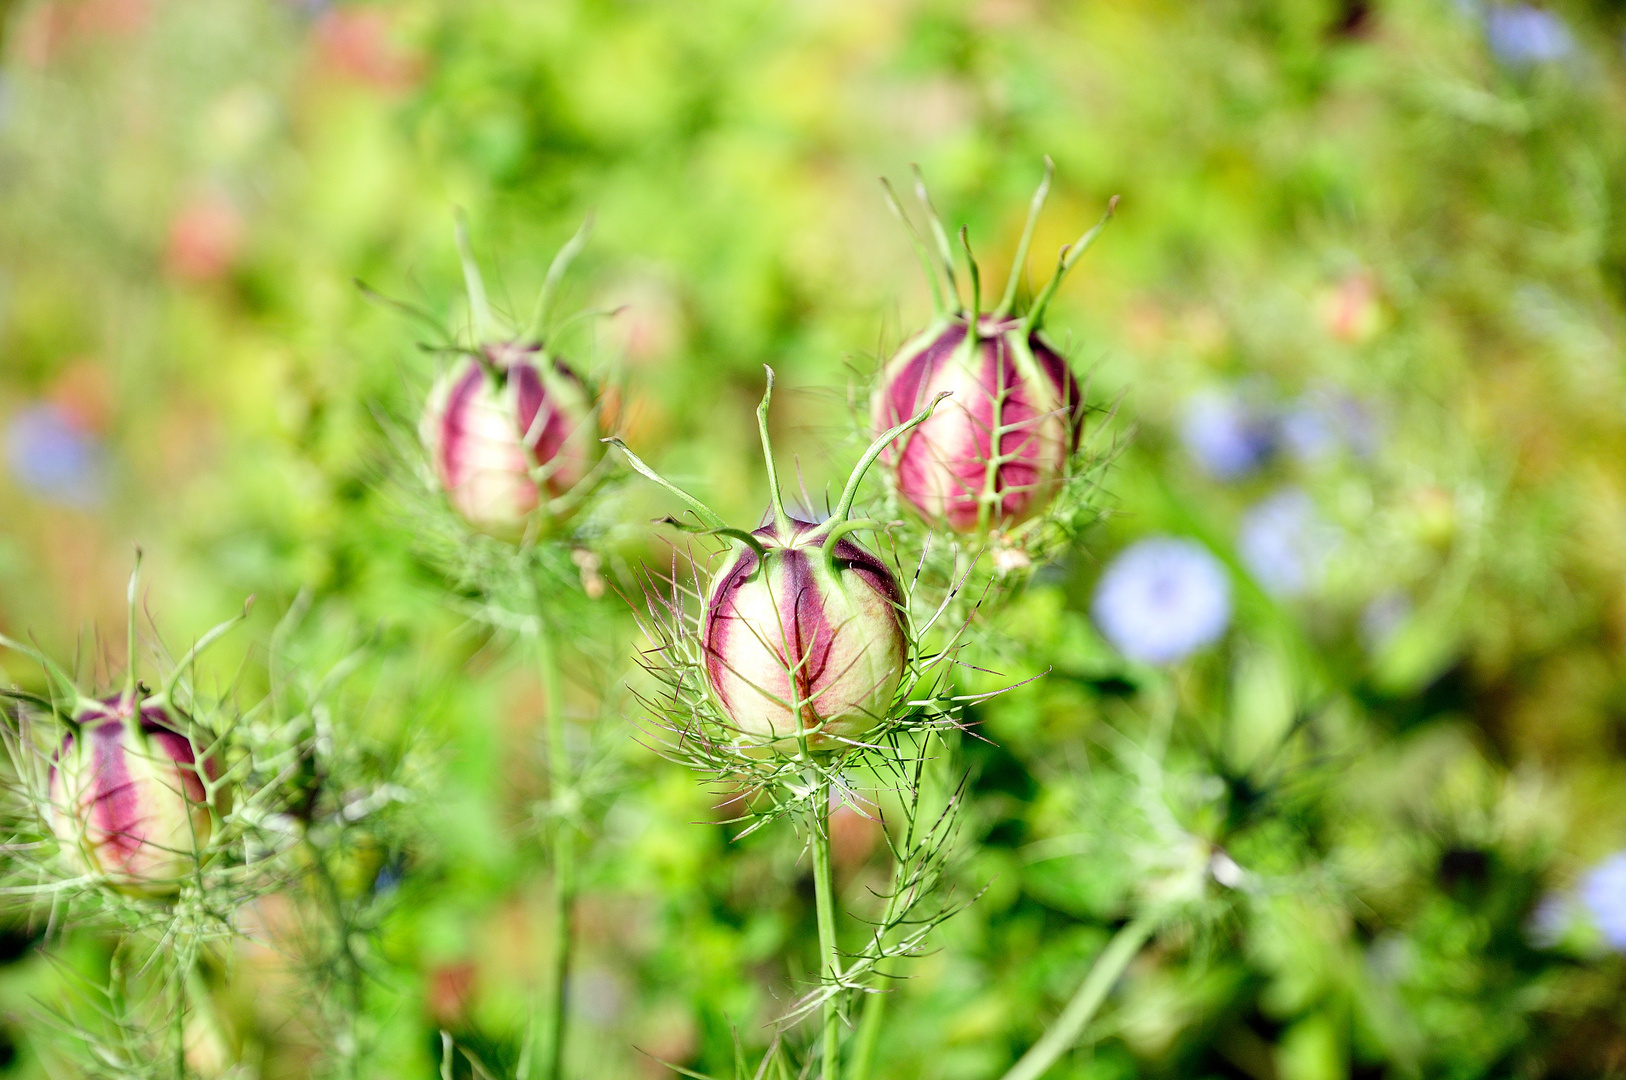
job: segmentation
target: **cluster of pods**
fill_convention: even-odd
[[[881,369],[870,406],[875,443],[856,471],[836,511],[824,521],[799,520],[784,511],[769,459],[773,505],[766,524],[753,530],[729,529],[691,498],[709,532],[730,537],[735,549],[712,579],[700,628],[707,683],[717,707],[742,737],[772,750],[839,748],[885,720],[907,669],[910,640],[902,587],[888,563],[853,537],[876,523],[851,520],[853,497],[864,470],[878,459],[889,472],[893,490],[931,528],[984,537],[1041,515],[1058,494],[1078,446],[1084,415],[1083,394],[1062,353],[1041,332],[1042,315],[1057,284],[1102,226],[1062,251],[1056,274],[1024,314],[1014,311],[1015,287],[1049,181],[1048,161],[1045,181],[1035,197],[1003,302],[981,312],[974,263],[970,305],[962,304],[946,239],[923,193],[942,262],[925,259],[939,305],[935,321],[908,339]],[[475,337],[433,385],[423,410],[419,431],[432,478],[451,508],[478,531],[505,538],[554,532],[585,503],[606,463],[599,393],[540,332],[552,287],[586,236],[580,233],[556,258],[530,328],[509,334],[498,329],[460,228]],[[123,697],[87,708],[63,744],[52,784],[58,833],[87,869],[134,893],[174,889],[210,832],[201,763],[165,713]],[[937,273],[945,274],[953,300],[944,304]]]

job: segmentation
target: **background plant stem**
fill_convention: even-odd
[[[879,992],[867,994],[863,1011],[854,1045],[849,1080],[868,1080],[871,1063],[878,1040],[879,1033],[884,1023],[888,994]],[[884,973],[881,968],[877,967],[877,973]]]
[[[915,757],[913,782],[908,785],[909,794],[903,813],[906,827],[900,842],[892,887],[880,925],[883,929],[892,926],[905,899],[905,891],[909,888],[907,867],[916,849],[918,827],[928,799],[927,788],[934,785],[939,791],[947,790],[947,779],[939,776],[935,784],[927,769],[927,750],[932,736],[928,734]],[[848,1080],[868,1080],[880,1033],[885,1021],[888,993],[874,992],[867,995],[852,1053]],[[939,756],[946,767],[958,745],[950,743],[945,735],[939,735],[945,751]],[[883,959],[875,969],[875,975],[883,981],[890,973],[890,965]]]
[[[816,797],[816,806],[811,825],[816,907],[823,975],[827,983],[832,984],[840,975],[840,963],[836,936],[829,835],[829,781],[821,776]],[[836,995],[832,994],[823,1006],[823,1080],[836,1080],[839,1076],[839,1016]]]
[[[550,935],[553,945],[545,975],[540,1045],[541,1080],[560,1080],[565,1037],[565,985],[568,975],[573,935],[572,910],[575,891],[575,829],[564,812],[572,788],[564,726],[563,699],[557,649],[552,630],[539,609],[535,646],[545,702],[551,799],[556,811],[552,832],[553,887],[551,891]]]
[[[1121,929],[1097,958],[1081,985],[1055,1022],[1029,1050],[1004,1076],[1001,1080],[1037,1080],[1065,1053],[1076,1044],[1085,1027],[1094,1016],[1113,985],[1153,931],[1156,921],[1149,915],[1142,915]]]
[[[342,969],[345,996],[343,1010],[343,1025],[338,1042],[343,1061],[342,1075],[348,1080],[359,1077],[361,1069],[360,1021],[365,1001],[364,972],[352,942],[350,920],[342,892],[327,861],[327,853],[307,837],[305,841],[311,856],[311,865],[332,918],[335,937],[335,961]]]

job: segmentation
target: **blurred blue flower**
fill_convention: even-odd
[[[1289,488],[1277,492],[1250,508],[1243,517],[1238,536],[1238,554],[1261,587],[1273,595],[1288,597],[1302,594],[1316,582],[1338,540],[1337,531],[1320,517],[1310,496],[1301,489]]]
[[[1172,663],[1219,639],[1231,618],[1231,585],[1224,565],[1204,545],[1188,539],[1157,537],[1140,540],[1117,556],[1101,575],[1092,603],[1092,614],[1103,635],[1129,659],[1151,663]]]
[[[1411,599],[1403,592],[1396,590],[1385,592],[1373,598],[1364,608],[1360,617],[1360,637],[1367,650],[1375,653],[1384,647],[1410,616],[1412,609]]]
[[[1545,895],[1527,918],[1524,929],[1527,940],[1535,947],[1545,949],[1553,948],[1562,943],[1576,917],[1574,898],[1567,893],[1554,891]]]
[[[1581,882],[1579,894],[1609,947],[1619,952],[1626,952],[1626,852],[1621,852],[1609,857],[1591,870]]]
[[[41,403],[27,408],[13,416],[5,434],[5,451],[10,470],[18,482],[41,497],[64,505],[83,507],[95,504],[101,499],[104,460],[101,447],[94,436],[82,429],[66,411],[54,405]]]
[[[1490,5],[1485,14],[1485,31],[1488,44],[1498,59],[1509,65],[1524,66],[1563,59],[1573,51],[1575,42],[1570,30],[1560,16],[1550,11],[1525,3]]]
[[[1356,397],[1334,388],[1317,388],[1305,392],[1283,414],[1279,423],[1280,441],[1289,454],[1306,465],[1325,461],[1342,448],[1359,457],[1370,457],[1378,448],[1378,424],[1370,408]]]
[[[596,1027],[608,1027],[620,1020],[626,1011],[628,994],[623,978],[611,969],[593,964],[571,973],[567,981],[566,993],[572,1013]]]
[[[1280,425],[1280,432],[1283,445],[1294,458],[1304,463],[1317,463],[1332,457],[1340,447],[1342,441],[1333,418],[1320,408],[1304,404],[1302,399],[1283,415]]]
[[[1181,438],[1191,456],[1209,474],[1221,480],[1237,479],[1254,471],[1266,461],[1274,448],[1274,433],[1269,418],[1232,391],[1204,391],[1188,399],[1181,425]]]
[[[375,878],[372,889],[373,895],[378,898],[390,896],[398,890],[402,880],[404,868],[400,860],[391,860],[380,869]]]

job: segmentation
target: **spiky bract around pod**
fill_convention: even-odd
[[[1042,512],[1058,491],[1082,429],[1084,402],[1079,383],[1060,354],[1019,318],[980,317],[974,339],[968,334],[970,319],[960,314],[939,321],[907,342],[885,367],[872,401],[873,429],[878,435],[918,412],[924,404],[945,391],[950,395],[931,417],[896,440],[885,455],[894,472],[898,493],[926,519],[964,533],[1009,527]]]
[[[824,749],[861,736],[887,719],[908,659],[908,638],[902,609],[903,593],[895,576],[882,560],[846,536],[825,549],[826,530],[813,523],[792,519],[782,525],[769,524],[753,532],[763,551],[745,545],[713,582],[701,631],[708,683],[723,714],[745,735],[795,748],[799,726],[810,749]]]
[[[443,373],[430,392],[419,429],[436,480],[453,508],[475,528],[500,535],[516,533],[545,500],[558,499],[584,480],[602,455],[592,393],[570,367],[535,345],[505,343],[483,346],[485,363],[468,356]]]
[[[117,890],[133,896],[159,897],[174,893],[195,870],[198,854],[206,849],[213,827],[204,778],[218,779],[218,763],[205,759],[202,775],[192,742],[177,730],[162,708],[115,696],[76,717],[77,730],[65,735],[50,776],[51,825],[63,848],[85,873],[102,876]]]

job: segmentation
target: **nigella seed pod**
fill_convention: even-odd
[[[420,417],[419,432],[433,480],[452,508],[476,529],[504,538],[514,538],[534,522],[544,530],[568,518],[583,504],[596,485],[603,454],[597,393],[551,348],[548,319],[554,293],[568,265],[586,244],[590,221],[554,256],[529,322],[524,327],[500,325],[489,304],[463,221],[459,218],[456,233],[472,319],[472,338],[454,338],[436,351],[457,353],[458,358],[433,384]],[[370,295],[432,323],[433,316],[363,289]]]
[[[908,230],[927,273],[937,313],[936,322],[908,341],[883,369],[870,406],[875,434],[883,433],[940,395],[949,399],[929,419],[889,444],[886,455],[897,493],[926,519],[960,532],[981,533],[1009,528],[1041,514],[1059,494],[1081,441],[1086,404],[1079,384],[1063,357],[1040,333],[1045,312],[1062,279],[1112,216],[1117,199],[1110,200],[1106,216],[1075,243],[1061,249],[1056,271],[1025,313],[1016,312],[1017,288],[1054,169],[1047,157],[1044,178],[1034,196],[1003,296],[991,311],[983,309],[980,272],[963,227],[959,235],[970,277],[969,305],[963,304],[954,255],[917,170],[915,187],[937,249],[934,257],[884,180],[889,205]]]
[[[436,480],[453,508],[475,527],[498,533],[515,531],[547,500],[559,499],[584,481],[602,455],[592,393],[566,364],[549,356],[538,346],[511,342],[484,346],[482,359],[466,358],[451,367],[432,388],[419,430]]]
[[[743,548],[714,580],[700,631],[707,679],[720,709],[740,732],[753,738],[789,745],[804,730],[810,748],[819,750],[864,734],[887,718],[907,663],[908,639],[902,612],[903,593],[895,576],[882,560],[845,536],[827,545],[828,530],[809,522],[789,519],[761,527],[752,534],[756,544]]]
[[[198,853],[206,848],[213,825],[203,777],[219,778],[218,762],[205,760],[202,774],[190,739],[176,730],[162,708],[119,695],[81,712],[76,719],[77,729],[65,735],[50,775],[51,825],[61,844],[86,873],[103,875],[118,890],[138,897],[171,895],[194,870]]]
[[[611,439],[634,469],[685,502],[700,525],[691,527],[672,517],[669,523],[686,530],[730,539],[735,547],[709,587],[697,630],[684,618],[659,648],[662,681],[680,688],[706,688],[696,697],[683,696],[683,712],[726,736],[701,741],[724,754],[756,758],[762,749],[786,756],[837,750],[908,714],[897,699],[899,688],[920,674],[903,586],[885,562],[851,538],[857,530],[884,530],[883,522],[851,516],[862,480],[888,444],[927,419],[940,399],[932,399],[918,413],[873,441],[857,462],[829,518],[817,523],[793,518],[785,509],[773,460],[767,420],[774,379],[771,367],[757,416],[769,484],[769,521],[752,533],[730,527],[709,507],[653,470],[618,439]]]
[[[969,320],[961,314],[916,336],[884,367],[872,404],[873,431],[878,435],[916,413],[927,402],[945,391],[949,396],[932,417],[901,438],[887,452],[899,494],[929,521],[940,522],[961,533],[1012,526],[1042,511],[1056,495],[1079,441],[1085,405],[1079,383],[1060,354],[1019,319],[981,317],[972,341]]]

